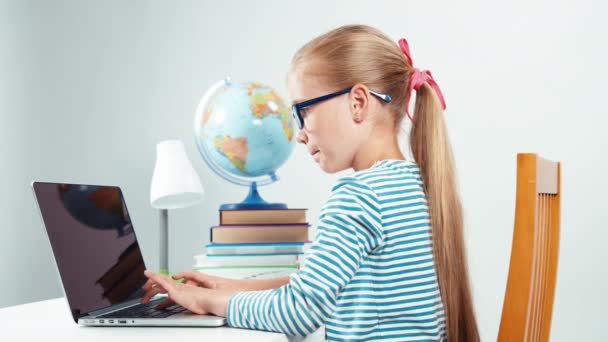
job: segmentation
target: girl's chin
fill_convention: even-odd
[[[339,172],[346,169],[347,168],[342,168],[338,167],[335,165],[330,165],[326,164],[323,160],[319,160],[318,163],[320,167],[325,173],[332,174]]]

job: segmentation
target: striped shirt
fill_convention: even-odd
[[[228,302],[227,320],[228,326],[277,332],[302,336],[309,335],[325,323],[327,339],[331,341],[366,341],[377,340],[440,341],[445,339],[445,319],[432,254],[432,245],[429,213],[418,166],[410,161],[396,160],[384,160],[374,164],[371,168],[342,177],[332,189],[332,193],[320,213],[315,240],[305,254],[305,263],[300,270],[290,275],[289,283],[277,289],[235,293]]]

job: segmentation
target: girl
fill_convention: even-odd
[[[177,303],[198,314],[208,313],[227,317],[228,326],[274,331],[294,335],[309,335],[325,323],[328,340],[424,340],[479,341],[470,291],[463,238],[462,210],[456,187],[452,153],[449,144],[442,111],[445,107],[442,95],[430,72],[414,69],[407,42],[403,39],[396,44],[379,30],[366,26],[354,25],[337,28],[310,41],[295,54],[288,77],[288,88],[293,101],[292,112],[300,129],[297,138],[323,170],[330,173],[352,168],[355,172],[338,180],[320,214],[316,238],[307,253],[305,266],[288,277],[259,280],[231,280],[192,271],[175,274],[173,279],[183,279],[184,283],[178,283],[165,276],[148,272],[143,304],[158,293],[168,293],[169,297],[159,308]],[[415,162],[405,158],[398,145],[398,131],[406,114],[411,121],[410,146]],[[408,109],[408,101],[414,90],[416,94],[413,116]]]

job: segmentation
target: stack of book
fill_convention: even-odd
[[[237,279],[264,278],[274,277],[292,274],[304,263],[303,256],[308,245],[309,225],[306,219],[306,209],[248,209],[246,210],[220,210],[220,224],[211,228],[210,243],[206,245],[206,253],[194,256],[195,262],[194,269],[208,274]]]

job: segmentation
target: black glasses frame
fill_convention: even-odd
[[[304,108],[335,97],[348,93],[353,89],[351,87],[332,93],[328,94],[304,101],[292,105],[291,108],[292,115],[297,124],[299,129],[302,129],[304,126],[304,120],[301,111]],[[389,95],[376,92],[372,90],[368,90],[371,94],[377,97],[386,103],[391,103],[391,98]]]

